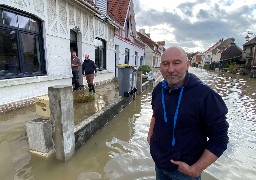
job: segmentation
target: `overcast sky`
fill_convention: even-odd
[[[165,40],[166,43],[165,48],[174,45],[183,47],[185,51],[189,52],[204,51],[206,50],[220,39],[225,38],[223,39],[234,37],[237,45],[241,48],[245,41],[245,37],[248,31],[252,32],[256,34],[256,0],[133,0],[134,4],[136,24],[136,30],[144,28],[154,41],[158,41]]]

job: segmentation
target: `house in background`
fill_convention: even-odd
[[[222,37],[222,43],[219,44],[216,48],[212,50],[212,63],[219,64],[220,62],[221,57],[221,53],[233,43],[235,42],[235,39],[233,38],[228,38],[224,40]]]
[[[157,41],[156,44],[157,44],[158,52],[160,52],[161,55],[159,59],[158,58],[158,62],[157,60],[154,66],[156,68],[160,68],[161,58],[162,55],[165,50],[165,41]]]
[[[203,53],[203,61],[202,66],[203,68],[205,64],[210,64],[212,69],[217,68],[218,68],[220,64],[221,56],[222,52],[229,47],[235,42],[235,39],[233,38],[228,38],[224,40],[223,38],[221,39],[211,47]]]
[[[150,38],[150,34],[146,34],[145,31],[145,29],[140,29],[137,33],[140,39],[146,44],[145,49],[145,65],[149,65],[152,68],[160,67],[161,55],[163,54],[164,50],[165,41],[155,42]]]
[[[222,49],[224,50],[218,52],[220,55],[220,67],[224,67],[225,64],[230,64],[232,62],[236,64],[244,64],[244,62],[242,58],[242,49],[239,47],[234,43],[230,43],[230,46],[225,49]]]
[[[115,65],[122,64],[129,64],[138,67],[143,64],[144,64],[144,48],[145,44],[137,38],[135,18],[134,8],[133,1],[131,0],[108,0],[108,14],[111,19],[115,21],[118,25],[118,27],[115,27],[114,33],[115,55]]]
[[[197,67],[202,67],[202,65],[203,55],[199,53],[195,55],[192,57],[192,58],[191,62],[192,66]]]
[[[247,42],[243,45],[243,58],[246,62],[247,69],[251,70],[251,69],[255,67],[256,69],[256,37],[253,37],[252,39]]]
[[[71,56],[70,51],[75,50],[82,61],[85,54],[89,54],[91,59],[94,60],[98,68],[108,72],[110,78],[115,76],[115,54],[114,33],[115,29],[118,25],[110,19],[105,18],[103,11],[108,9],[104,5],[99,8],[94,4],[92,0],[60,0],[56,1],[48,0],[41,1],[35,0],[25,0],[19,1],[15,0],[1,1],[0,8],[0,68],[0,105],[8,104],[19,101],[21,103],[30,101],[32,97],[48,94],[48,87],[58,85],[71,85],[72,81],[71,64],[70,60]],[[80,84],[85,84],[84,77],[80,76]],[[96,2],[106,4],[108,0],[101,0]],[[143,48],[139,47],[138,55],[142,54]],[[132,10],[129,17],[131,23],[133,12]],[[100,78],[107,77],[105,75]]]
[[[205,64],[211,64],[212,62],[212,58],[213,54],[212,56],[213,52],[212,51],[218,47],[223,41],[223,39],[220,39],[219,41],[209,48],[203,53],[203,57],[202,66],[204,67]]]

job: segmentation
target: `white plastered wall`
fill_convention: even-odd
[[[114,59],[115,55],[114,48],[114,36],[113,27],[108,24],[101,22],[98,18],[94,17],[90,11],[84,7],[79,6],[72,1],[59,0],[55,1],[49,0],[0,0],[0,5],[6,5],[17,10],[21,10],[26,13],[36,16],[42,21],[46,67],[47,75],[45,76],[0,80],[0,105],[11,103],[17,101],[29,99],[38,96],[48,94],[48,87],[56,85],[71,85],[72,77],[70,59],[70,29],[74,29],[75,26],[78,26],[80,30],[78,37],[78,57],[83,61],[84,54],[88,52],[93,61],[95,54],[94,37],[100,37],[106,41],[107,49],[107,70],[114,71]],[[86,84],[83,80],[81,84]]]

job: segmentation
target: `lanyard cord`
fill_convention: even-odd
[[[175,144],[175,135],[174,137],[175,131],[178,115],[178,113],[181,101],[184,88],[184,86],[182,86],[181,89],[179,96],[178,102],[175,113],[173,123],[173,133],[172,146],[176,145]],[[164,92],[164,88],[166,88],[166,82],[163,82],[162,89],[162,103],[164,114],[164,120],[167,124],[167,119],[168,121],[166,111],[165,101]],[[175,90],[181,88],[179,87],[175,88],[170,89],[172,90]]]

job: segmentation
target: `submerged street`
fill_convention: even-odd
[[[17,152],[22,151],[27,150],[26,142],[24,136],[20,137],[20,132],[22,128],[16,131],[12,129],[13,133],[8,136],[4,136],[4,130],[0,131],[0,149],[2,153],[0,162],[0,179],[31,179],[42,180],[46,179],[50,180],[65,179],[69,180],[102,179],[110,180],[155,179],[154,163],[149,153],[149,147],[146,141],[149,124],[149,120],[152,114],[151,105],[151,90],[145,92],[129,105],[102,129],[95,135],[69,159],[66,163],[58,161],[53,157],[49,159],[45,159],[28,153],[17,161]],[[227,117],[230,125],[229,132],[230,141],[227,149],[221,157],[203,173],[202,178],[208,180],[214,179],[227,180],[254,180],[256,177],[256,160],[255,156],[256,148],[256,79],[251,79],[246,76],[235,75],[226,73],[210,72],[196,68],[191,68],[190,72],[194,73],[206,83],[215,89],[223,98],[229,110]],[[33,118],[33,114],[25,114],[12,119],[14,127],[20,127],[20,123],[24,123],[24,118]],[[27,165],[20,170],[19,173],[14,173],[16,168],[18,168],[22,161],[26,161]],[[0,121],[0,126],[4,125],[5,121]],[[2,156],[6,151],[10,152],[6,156]]]

